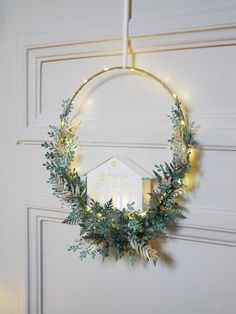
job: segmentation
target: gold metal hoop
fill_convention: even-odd
[[[115,66],[117,67],[106,68],[94,74],[87,79],[85,79],[78,89],[76,91],[72,97],[71,100],[71,102],[73,102],[81,90],[90,82],[97,77],[111,71],[120,70],[128,71],[131,73],[138,73],[153,79],[157,82],[170,94],[171,98],[175,101],[177,97],[177,96],[171,88],[166,84],[158,77],[151,73],[143,69],[134,67],[129,67]]]

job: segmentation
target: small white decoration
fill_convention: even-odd
[[[114,206],[120,209],[127,209],[127,204],[134,203],[132,207],[136,210],[145,210],[149,200],[149,194],[152,188],[152,181],[150,178],[150,174],[140,167],[128,159],[121,157],[113,157],[86,173],[87,177],[87,192],[89,196],[103,205],[106,202],[112,198]]]

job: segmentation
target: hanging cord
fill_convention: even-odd
[[[122,59],[122,67],[125,68],[127,67],[128,49],[129,31],[129,22],[131,18],[131,0],[124,0],[124,9],[123,28],[123,40]]]

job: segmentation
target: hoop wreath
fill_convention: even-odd
[[[75,245],[71,245],[68,249],[73,251],[80,250],[80,259],[86,258],[90,254],[93,258],[99,253],[104,258],[113,255],[117,261],[128,252],[132,265],[135,261],[139,255],[146,261],[152,261],[155,265],[158,260],[158,252],[150,245],[150,241],[165,236],[167,225],[176,224],[177,218],[183,218],[181,202],[181,195],[185,188],[183,179],[190,169],[190,160],[191,148],[195,144],[193,136],[194,132],[193,124],[189,124],[188,120],[182,109],[181,103],[175,93],[158,77],[142,69],[127,67],[106,68],[95,74],[83,82],[71,99],[62,101],[62,110],[59,126],[50,126],[49,135],[52,141],[41,144],[47,149],[45,167],[50,172],[49,182],[52,186],[53,194],[69,205],[70,211],[69,215],[63,222],[67,224],[76,224],[80,226],[80,238]],[[170,116],[173,130],[172,136],[169,142],[173,155],[172,162],[159,165],[155,165],[153,180],[156,188],[150,193],[149,208],[143,212],[132,210],[132,205],[127,209],[120,210],[113,205],[112,199],[104,204],[100,204],[87,195],[86,183],[72,166],[77,150],[77,138],[75,134],[77,127],[73,125],[73,120],[70,115],[75,99],[81,90],[93,79],[108,72],[117,70],[129,71],[135,74],[142,74],[155,80],[168,92],[174,101]]]

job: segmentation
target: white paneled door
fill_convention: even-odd
[[[123,0],[70,0],[0,0],[0,69],[1,129],[0,250],[0,314],[171,314],[234,314],[236,310],[236,210],[235,206],[236,144],[236,118],[235,95],[236,69],[236,1],[138,0],[132,0],[132,18],[130,24],[131,48],[128,63],[145,69],[159,76],[168,83],[189,106],[191,117],[199,125],[198,140],[201,145],[201,161],[198,176],[198,187],[189,196],[185,214],[187,218],[182,222],[178,232],[161,244],[160,261],[156,267],[140,263],[133,267],[125,260],[117,262],[110,260],[103,262],[99,259],[80,261],[78,254],[67,251],[68,246],[80,237],[78,228],[60,224],[68,211],[52,196],[50,186],[46,183],[48,174],[42,165],[45,153],[40,145],[47,138],[48,124],[58,124],[61,100],[71,97],[83,80],[105,67],[121,65]],[[130,159],[149,172],[158,164],[170,158],[166,143],[171,133],[170,121],[167,116],[171,109],[172,102],[164,90],[154,82],[142,76],[128,75],[108,75],[88,85],[75,104],[79,107],[81,124],[78,133],[80,144],[80,156],[79,171],[83,174],[113,156],[122,156]]]

